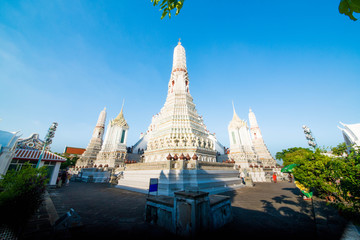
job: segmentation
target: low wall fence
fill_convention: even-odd
[[[154,162],[141,163],[137,163],[127,164],[125,168],[127,170],[158,170],[167,169],[171,170],[178,169],[187,169],[191,170],[191,169],[214,170],[233,170],[234,168],[234,164],[230,163],[207,162],[203,161],[191,160],[172,160],[168,161]]]

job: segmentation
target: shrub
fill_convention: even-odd
[[[314,152],[308,151],[301,148],[291,148],[283,151],[276,154],[277,157],[284,160],[284,164],[294,162],[300,165],[294,169],[294,176],[303,188],[308,188],[317,196],[325,199],[335,206],[345,215],[356,222],[360,222],[360,149],[356,148],[348,147],[344,144],[340,144],[332,150],[335,155],[330,155],[324,154],[324,150],[318,149]]]
[[[20,226],[24,224],[35,212],[39,208],[43,201],[43,196],[45,192],[47,180],[46,175],[46,166],[39,169],[34,168],[29,164],[25,164],[20,171],[17,172],[14,170],[9,171],[0,182],[0,188],[3,190],[0,193],[0,210],[1,214],[0,223]]]
[[[311,189],[317,196],[324,198],[331,202],[335,205],[343,212],[353,216],[360,216],[360,153],[358,149],[351,148],[349,154],[343,155],[342,153],[338,154],[342,157],[326,156],[318,149],[312,154],[307,156],[307,159],[302,162],[301,165],[294,169],[294,177],[306,187]]]

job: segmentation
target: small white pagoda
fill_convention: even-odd
[[[270,181],[270,177],[274,172],[278,174],[280,173],[280,169],[276,166],[276,162],[271,155],[263,140],[262,135],[255,116],[255,115],[250,108],[249,117],[250,129],[245,121],[239,118],[234,109],[233,118],[229,123],[228,130],[230,141],[230,149],[229,158],[234,161],[237,168],[246,176],[250,177],[255,182],[261,182]]]
[[[104,108],[99,115],[97,123],[93,131],[92,137],[87,147],[85,152],[81,155],[80,159],[76,162],[76,167],[92,167],[97,157],[97,155],[101,149],[103,141],[104,129],[105,129],[106,113],[106,108]]]
[[[239,167],[244,169],[249,168],[249,166],[257,161],[258,157],[254,151],[252,141],[250,135],[249,128],[246,122],[238,117],[233,104],[233,118],[230,122],[228,126],[229,137],[230,143],[230,151],[229,158],[235,161],[235,165]]]
[[[249,111],[249,117],[250,129],[250,133],[252,137],[252,142],[255,151],[258,156],[261,163],[264,167],[275,168],[276,166],[276,161],[272,156],[265,143],[263,139],[262,134],[258,125],[255,114],[254,113],[250,108]]]
[[[123,112],[123,105],[118,116],[114,119],[109,122],[106,133],[104,142],[100,151],[97,156],[96,160],[93,167],[103,167],[114,168],[123,166],[127,154],[126,145],[129,127],[124,117]]]

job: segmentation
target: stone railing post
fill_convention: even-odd
[[[209,229],[211,223],[210,212],[210,208],[209,193],[193,190],[188,190],[184,191],[174,192],[174,218],[176,233],[177,234],[185,236],[189,236],[199,232],[205,231]]]

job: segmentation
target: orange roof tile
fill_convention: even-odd
[[[86,149],[83,148],[69,147],[66,146],[65,151],[65,153],[69,154],[73,154],[82,155],[85,151]]]

